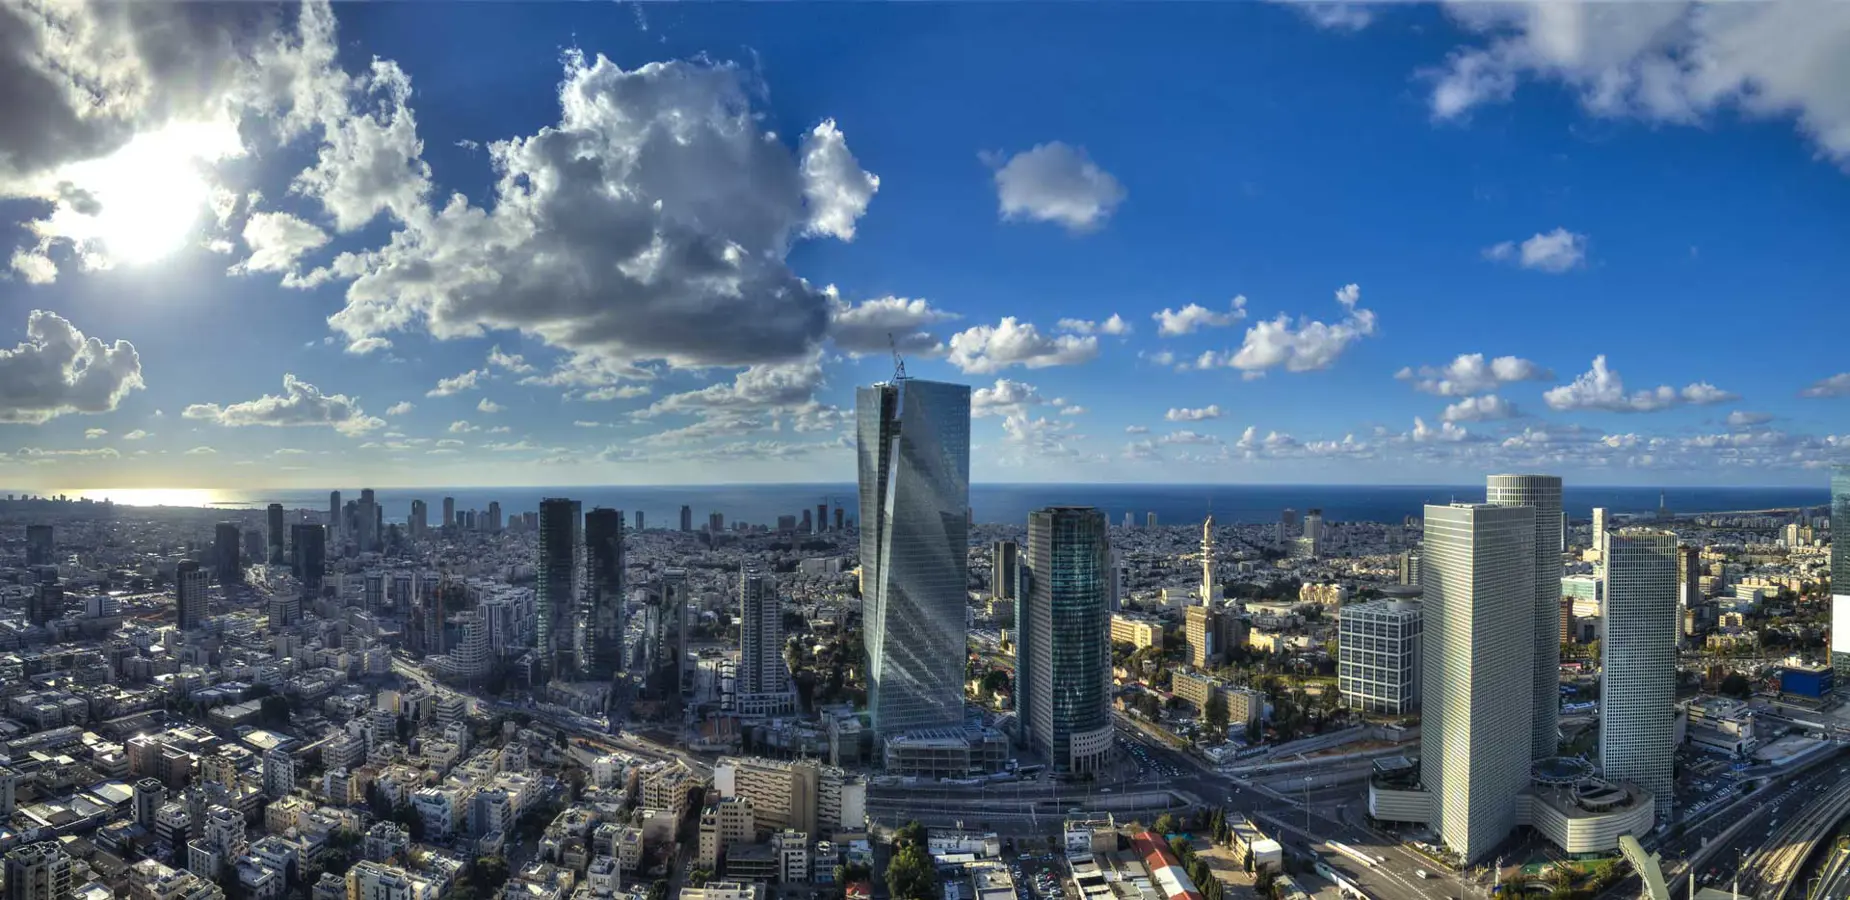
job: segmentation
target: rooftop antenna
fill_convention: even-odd
[[[889,332],[888,337],[895,368],[894,375],[895,380],[903,380],[908,377],[906,371],[904,361],[899,351],[893,334]]]

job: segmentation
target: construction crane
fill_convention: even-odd
[[[895,381],[907,379],[907,375],[903,358],[898,349],[896,340],[890,331],[888,337],[895,368],[894,377]]]

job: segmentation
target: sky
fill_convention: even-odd
[[[1539,470],[1589,484],[1821,485],[1832,462],[1850,462],[1850,316],[1841,286],[1850,243],[1850,4],[1497,4],[748,4],[0,5],[0,102],[11,120],[0,132],[0,483],[15,488],[671,484],[852,481],[854,388],[893,376],[895,346],[909,375],[973,387],[972,479],[986,482],[1469,483],[1492,471]]]

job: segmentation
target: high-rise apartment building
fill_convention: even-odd
[[[1197,668],[1206,668],[1221,656],[1222,650],[1218,642],[1220,616],[1216,610],[1208,605],[1189,606],[1185,611],[1184,636],[1188,646],[1188,663]]]
[[[1831,568],[1833,599],[1833,611],[1830,631],[1831,661],[1834,672],[1834,682],[1842,692],[1850,692],[1850,466],[1840,466],[1834,469],[1831,481],[1830,523],[1832,536],[1831,551]]]
[[[208,576],[197,561],[183,560],[175,566],[175,596],[179,630],[189,631],[201,628],[208,613]]]
[[[1700,584],[1702,569],[1699,548],[1686,545],[1680,545],[1677,552],[1678,558],[1678,598],[1680,603],[1686,606],[1697,603],[1703,599],[1703,595]]]
[[[1155,529],[1159,523],[1156,511],[1150,511],[1146,513],[1146,528],[1151,529]]]
[[[963,690],[967,571],[970,402],[969,386],[901,378],[857,390],[859,514],[870,712],[875,737],[882,741],[911,730],[964,725]]]
[[[338,543],[342,537],[342,519],[341,512],[342,508],[340,491],[330,491],[328,516],[325,524],[332,540]]]
[[[1421,553],[1417,550],[1407,550],[1398,555],[1397,566],[1398,584],[1405,586],[1418,586],[1420,582]]]
[[[64,604],[64,588],[58,581],[57,569],[46,567],[37,572],[38,581],[28,603],[28,618],[31,623],[37,625],[46,625],[62,616]]]
[[[358,549],[362,552],[376,551],[380,548],[383,536],[380,531],[379,524],[382,514],[373,489],[363,488],[356,508]]]
[[[1016,599],[1020,579],[1018,554],[1020,549],[1014,541],[997,541],[992,546],[992,595],[995,599],[1003,601],[1012,601]]]
[[[783,653],[782,610],[773,576],[748,567],[740,575],[740,656],[735,682],[737,711],[748,716],[788,712],[792,705]]]
[[[411,502],[411,509],[408,519],[408,526],[413,540],[422,540],[428,529],[428,507],[426,501],[414,498]]]
[[[608,682],[623,670],[624,606],[623,514],[618,510],[599,507],[586,514],[583,525],[586,545],[589,632],[585,668],[588,679]]]
[[[446,531],[453,531],[456,524],[455,516],[456,512],[454,497],[444,497],[441,502],[442,518],[439,526]]]
[[[325,571],[326,553],[326,533],[322,526],[310,523],[299,523],[291,526],[291,574],[300,580],[307,595],[318,596],[321,590]]]
[[[1534,698],[1532,702],[1531,757],[1536,760],[1555,756],[1559,748],[1560,648],[1559,621],[1564,533],[1562,507],[1562,482],[1558,476],[1536,475],[1491,475],[1487,483],[1487,501],[1494,506],[1533,506],[1536,534],[1532,550],[1537,558],[1532,570],[1533,598],[1531,609],[1533,664],[1530,679]]]
[[[724,531],[725,525],[725,518],[723,513],[718,511],[714,511],[709,514],[708,525],[708,533],[711,535],[716,535]]]
[[[287,560],[284,553],[285,529],[285,513],[282,503],[270,503],[266,510],[268,555],[267,562],[274,565],[282,564]]]
[[[1338,685],[1347,707],[1369,713],[1409,716],[1419,708],[1424,623],[1421,603],[1401,600],[1379,600],[1345,606],[1339,610]]]
[[[1605,778],[1631,781],[1655,795],[1660,813],[1666,812],[1674,796],[1672,768],[1676,742],[1674,707],[1678,663],[1677,538],[1673,532],[1656,529],[1629,528],[1605,535],[1606,610],[1604,635],[1601,644],[1600,765]]]
[[[1518,823],[1518,796],[1529,784],[1534,697],[1532,674],[1535,650],[1535,507],[1455,504],[1425,506],[1423,569],[1422,780],[1434,803],[1433,825],[1444,842],[1469,863],[1477,860],[1503,840]]]
[[[26,526],[27,545],[27,567],[40,567],[54,565],[55,551],[54,526],[47,524],[35,524]]]
[[[683,505],[680,509],[679,528],[680,532],[691,532],[693,529],[693,523],[691,507],[687,505]]]
[[[217,579],[223,585],[232,585],[242,580],[242,572],[240,552],[241,534],[237,524],[230,522],[220,522],[215,527],[214,556],[214,568]]]
[[[1114,731],[1109,711],[1111,658],[1109,634],[1109,551],[1105,515],[1095,508],[1050,507],[1029,514],[1026,582],[1028,587],[1027,622],[1018,624],[1017,656],[1028,658],[1028,679],[1016,692],[1029,700],[1021,714],[1034,746],[1046,754],[1053,771],[1060,774],[1089,774],[1101,771],[1108,761]]]
[[[645,516],[643,510],[639,509],[634,512],[634,530],[639,533],[645,531]]]
[[[265,752],[262,758],[262,781],[265,795],[273,799],[287,796],[294,787],[296,775],[295,760],[289,752],[280,748],[273,748]]]
[[[583,520],[580,502],[562,498],[546,498],[541,501],[536,567],[537,585],[536,643],[544,680],[575,673],[577,662],[571,655],[575,644],[576,615],[579,596],[576,589],[580,582],[576,565],[581,553]]]
[[[1606,538],[1611,525],[1608,508],[1595,507],[1592,511],[1590,539],[1590,549],[1597,555],[1597,559],[1603,560],[1606,544]]]

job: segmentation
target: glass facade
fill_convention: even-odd
[[[1420,604],[1393,600],[1380,600],[1342,607],[1339,614],[1339,688],[1348,706],[1368,713],[1407,715],[1418,709],[1422,621]]]
[[[1018,628],[1017,657],[1028,659],[1026,688],[1018,687],[1017,694],[1028,701],[1019,711],[1037,748],[1045,751],[1054,772],[1079,774],[1097,771],[1107,759],[1110,745],[1109,682],[1111,667],[1109,632],[1110,559],[1105,514],[1094,508],[1057,507],[1039,510],[1029,515],[1026,583],[1028,587],[1027,624]]]
[[[622,671],[625,629],[623,575],[623,516],[620,510],[596,507],[585,516],[585,527],[590,635],[585,663],[586,675],[593,680],[609,681]]]
[[[572,654],[576,645],[575,626],[579,562],[583,554],[581,506],[579,502],[560,498],[548,498],[541,501],[539,516],[539,540],[536,564],[537,586],[536,644],[545,678],[572,670],[575,665]]]
[[[1487,503],[1496,506],[1527,506],[1535,508],[1535,559],[1532,615],[1533,667],[1531,674],[1533,718],[1530,755],[1537,760],[1555,756],[1559,745],[1560,585],[1564,539],[1561,480],[1558,476],[1536,475],[1491,475],[1487,482]]]
[[[1605,777],[1629,781],[1653,793],[1660,811],[1667,811],[1674,799],[1672,773],[1675,745],[1673,709],[1678,656],[1677,537],[1673,532],[1651,529],[1627,529],[1606,535],[1607,612],[1601,649],[1602,677],[1600,741],[1600,763]]]
[[[1831,572],[1833,599],[1833,612],[1831,628],[1831,659],[1838,691],[1850,692],[1850,466],[1840,466],[1834,469],[1831,482],[1830,522],[1832,535],[1831,552]]]
[[[967,614],[970,387],[909,378],[857,390],[857,428],[862,585],[869,686],[868,701],[872,727],[878,740],[920,729],[964,725],[963,686]]]

